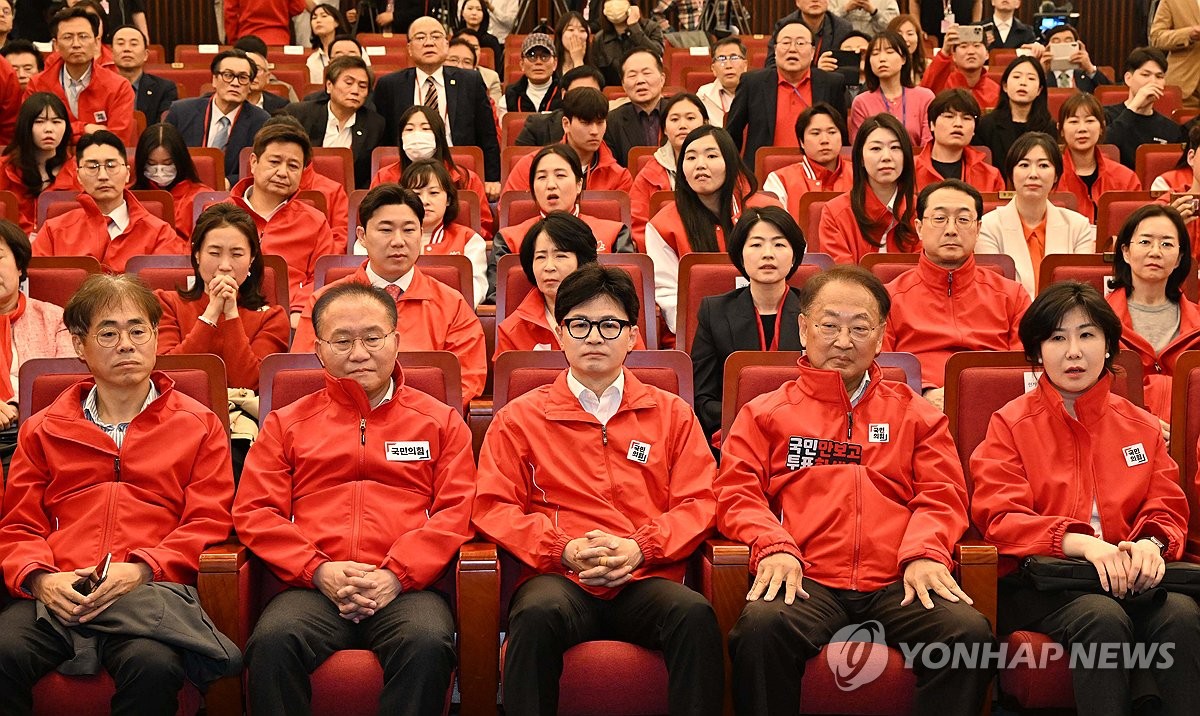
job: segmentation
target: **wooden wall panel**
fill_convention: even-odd
[[[174,57],[174,47],[178,44],[217,43],[217,31],[213,0],[146,0],[146,11],[152,42],[164,45],[169,59]]]

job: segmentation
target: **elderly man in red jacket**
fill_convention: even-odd
[[[808,280],[801,301],[800,332],[807,351],[795,380],[746,404],[726,437],[717,485],[719,531],[750,546],[750,571],[756,575],[741,616],[730,635],[735,706],[740,714],[797,714],[805,663],[847,626],[878,627],[886,644],[941,644],[974,648],[992,644],[991,628],[950,574],[953,547],[968,526],[965,478],[944,416],[904,384],[885,382],[874,359],[880,353],[890,301],[882,282],[860,266],[838,266]],[[918,679],[913,713],[976,714],[982,704],[992,672],[966,664],[934,669],[918,657],[913,664]]]
[[[176,390],[169,376],[153,372],[161,307],[150,290],[132,277],[99,275],[88,279],[65,307],[64,320],[77,353],[93,376],[72,386],[22,426],[11,467],[0,526],[0,565],[8,591],[15,599],[0,614],[0,713],[31,713],[33,684],[76,654],[74,644],[56,633],[54,619],[71,630],[106,623],[121,613],[127,597],[137,602],[151,583],[195,584],[200,553],[229,536],[234,488],[228,439],[221,421],[211,410]],[[97,643],[98,658],[117,686],[111,704],[112,713],[174,714],[185,675],[184,652],[156,639],[103,632]],[[112,557],[105,579],[89,593],[79,583],[107,555]]]
[[[383,289],[347,281],[324,292],[313,307],[318,356],[326,370],[324,388],[268,415],[247,460],[233,512],[239,536],[289,588],[269,602],[248,643],[250,707],[255,714],[294,714],[310,712],[309,674],[336,650],[368,648],[376,654],[385,673],[379,713],[422,715],[442,712],[455,662],[453,614],[444,596],[431,588],[469,538],[475,475],[470,431],[455,409],[406,384],[398,362],[397,305]]]

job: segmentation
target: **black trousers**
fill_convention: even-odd
[[[934,608],[928,611],[917,601],[902,608],[903,586],[900,581],[873,593],[829,589],[805,577],[803,585],[810,599],[797,598],[789,607],[780,596],[769,602],[760,600],[748,603],[730,634],[730,649],[733,666],[733,697],[737,713],[751,715],[775,714],[793,716],[799,712],[802,679],[807,661],[817,655],[839,629],[853,623],[876,619],[882,624],[887,644],[945,643],[953,649],[955,644],[992,644],[994,640],[988,622],[974,607],[933,597]],[[920,714],[978,714],[993,670],[927,669],[918,658],[914,665],[917,687],[913,712]]]
[[[247,644],[249,703],[255,716],[278,714],[291,716],[311,713],[312,690],[309,675],[336,651],[346,649],[370,649],[382,665],[384,686],[380,701],[380,713],[423,715],[442,713],[455,664],[454,619],[446,600],[434,591],[403,592],[373,616],[356,624],[339,616],[336,605],[316,589],[289,589],[276,596],[265,608]]]
[[[1175,662],[1169,668],[1129,669],[1073,668],[1071,672],[1077,710],[1079,714],[1121,715],[1132,714],[1134,702],[1156,695],[1160,703],[1156,713],[1167,715],[1196,714],[1196,688],[1200,681],[1200,608],[1192,597],[1168,592],[1166,601],[1161,605],[1130,608],[1125,602],[1104,595],[1090,594],[1078,597],[1032,626],[1029,630],[1043,632],[1068,648],[1072,645],[1127,644],[1175,644],[1170,654]]]
[[[724,672],[721,637],[711,605],[699,594],[682,584],[659,578],[631,581],[612,600],[595,597],[562,575],[546,574],[534,577],[521,586],[512,599],[504,667],[503,700],[507,716],[543,715],[551,716],[558,713],[559,686],[565,650],[583,642],[602,639],[623,641],[662,651],[668,673],[668,701],[671,714],[697,716],[721,714],[723,698]]]
[[[177,712],[179,691],[183,687],[185,677],[182,655],[171,647],[152,639],[99,635],[97,647],[100,661],[115,683],[116,690],[110,704],[113,715],[150,714],[172,716]],[[39,679],[73,656],[73,648],[51,629],[36,621],[35,602],[29,599],[20,599],[8,605],[0,614],[0,715],[30,714],[33,710],[32,689]]]

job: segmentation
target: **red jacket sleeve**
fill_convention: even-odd
[[[22,88],[13,68],[6,62],[2,62],[0,68],[0,144],[6,146],[12,142],[14,137],[16,120],[23,98]]]
[[[336,254],[343,254],[347,245],[349,228],[349,205],[348,196],[344,188],[340,186],[332,195],[327,195],[331,235]]]
[[[461,368],[462,396],[464,404],[483,394],[486,382],[487,366],[486,341],[479,319],[464,299],[458,303],[452,316],[446,338],[445,350],[452,352],[459,357]]]
[[[241,12],[240,5],[242,0],[224,0],[224,26],[226,41],[232,43],[240,38],[239,31],[239,23]]]
[[[1170,546],[1163,556],[1168,562],[1181,559],[1187,541],[1188,531],[1189,507],[1179,484],[1179,467],[1171,457],[1165,441],[1160,440],[1147,450],[1153,453],[1153,473],[1142,506],[1133,522],[1133,527],[1128,537],[1133,540],[1154,536]]]
[[[395,573],[404,590],[423,589],[432,584],[455,558],[457,551],[473,534],[470,524],[476,480],[471,431],[453,409],[448,411],[448,420],[443,429],[440,458],[434,469],[433,500],[428,519],[423,526],[409,531],[397,538],[380,566]]]
[[[922,78],[921,86],[931,89],[935,94],[943,90],[953,69],[953,62],[948,53],[940,52],[933,57]]]
[[[819,223],[819,246],[818,250],[829,255],[833,260],[835,264],[853,264],[857,263],[854,256],[854,245],[856,241],[857,226],[854,222],[852,214],[847,222],[842,216],[834,216],[834,212],[830,212],[830,205],[826,204]]]
[[[215,328],[197,320],[187,335],[180,340],[178,318],[165,312],[159,327],[159,354],[185,354],[208,353],[218,354],[226,364],[230,387],[242,386],[257,390],[262,358],[273,353],[287,352],[287,339],[290,329],[285,313],[273,307],[253,337],[248,335],[246,324],[239,316],[233,319],[220,318]]]
[[[1,512],[4,517],[0,525],[0,568],[9,592],[15,596],[30,596],[21,590],[24,582],[34,571],[58,572],[54,555],[46,539],[51,529],[43,504],[46,487],[50,481],[50,466],[38,440],[31,438],[36,423],[31,421],[19,431],[17,448],[12,458]]]
[[[925,434],[916,437],[913,458],[914,495],[908,504],[912,514],[901,542],[897,557],[900,572],[907,562],[922,558],[933,559],[953,569],[953,548],[968,527],[967,497],[965,479],[956,447],[950,435],[948,418],[914,394],[909,410],[921,414]]]
[[[345,243],[340,249],[336,249],[332,231],[327,221],[316,229],[313,248],[309,255],[307,264],[304,268],[305,274],[305,279],[302,285],[290,296],[291,312],[299,312],[304,310],[312,295],[317,261],[322,255],[345,253]]]

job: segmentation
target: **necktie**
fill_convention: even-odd
[[[111,217],[107,217],[107,222],[106,229],[111,240],[120,234],[120,230],[115,220]]]
[[[400,297],[403,293],[403,290],[398,286],[394,284],[389,284],[383,288],[386,292],[393,300],[398,302]]]
[[[218,119],[217,126],[209,146],[224,150],[229,138],[230,121],[228,117],[223,116]]]
[[[435,112],[439,112],[439,101],[436,83],[432,77],[427,77],[425,84],[426,90],[425,94],[424,105]]]
[[[1058,86],[1064,88],[1070,88],[1072,85],[1070,71],[1066,71],[1058,73]]]

